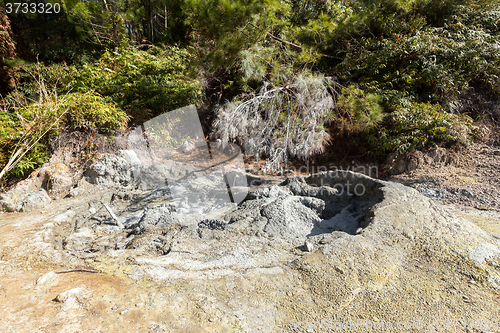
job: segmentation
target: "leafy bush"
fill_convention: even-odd
[[[397,107],[392,113],[388,115],[384,126],[377,128],[374,127],[366,130],[365,137],[370,146],[364,152],[376,156],[383,156],[391,152],[395,152],[399,154],[406,154],[417,149],[423,149],[443,143],[459,143],[467,146],[474,138],[477,132],[477,127],[473,125],[473,120],[468,116],[464,114],[451,114],[442,110],[441,105],[426,103],[416,103],[407,108],[401,106]]]
[[[24,106],[24,100],[22,99],[8,109],[0,110],[0,179],[5,175],[11,173],[17,175],[25,175],[44,162],[48,157],[48,152],[47,148],[49,134],[58,132],[58,125],[67,111],[64,105],[64,100],[57,99],[57,93],[53,90],[51,91],[45,88],[44,82],[39,80],[40,93],[39,98],[39,102]]]
[[[65,120],[61,119],[51,134],[56,134],[65,124],[79,130],[86,130],[108,132],[120,129],[125,129],[129,116],[122,110],[117,108],[112,104],[104,100],[104,98],[95,92],[90,91],[86,93],[74,93],[68,94],[60,101],[44,100],[41,102],[32,103],[24,107],[18,107],[16,110],[17,114],[22,120],[34,122],[33,127],[40,121],[32,117],[40,113],[50,116],[58,114],[66,113]],[[53,109],[56,102],[58,110]]]
[[[153,48],[147,52],[135,50],[122,50],[118,53],[112,52],[107,52],[96,63],[84,65],[77,73],[72,74],[68,83],[78,92],[84,93],[91,89],[95,90],[131,115],[135,122],[141,122],[168,111],[191,104],[195,104],[201,99],[202,93],[201,85],[193,78],[188,66],[190,54],[187,50],[173,47],[168,50],[161,50],[157,48]]]
[[[125,49],[118,52],[107,52],[97,61],[79,66],[69,66],[63,63],[49,65],[24,63],[16,73],[16,79],[19,83],[16,91],[7,96],[7,100],[11,101],[16,98],[23,98],[30,102],[38,98],[38,86],[37,77],[42,77],[47,86],[57,87],[58,94],[65,94],[71,92],[84,93],[94,91],[100,94],[107,102],[111,102],[130,114],[137,124],[168,111],[199,102],[202,96],[202,86],[192,78],[194,75],[190,66],[190,53],[186,50],[173,47],[168,50],[153,48],[146,52],[133,49]],[[88,103],[90,97],[86,97]]]
[[[104,101],[102,97],[95,93],[90,92],[85,94],[77,93],[69,94],[58,100],[56,93],[44,95],[40,101],[26,106],[19,106],[0,112],[0,169],[7,167],[4,173],[24,176],[45,162],[49,157],[49,151],[48,147],[50,139],[60,132],[61,128],[67,125],[80,130],[111,132],[118,129],[124,129],[129,118],[125,112]]]
[[[106,132],[111,132],[118,129],[125,129],[129,118],[124,111],[105,101],[103,97],[94,92],[89,92],[84,94],[80,93],[73,93],[68,95],[64,102],[63,107],[68,108],[67,123],[71,126],[77,129],[92,130],[92,131],[99,130]]]
[[[12,103],[18,103],[23,98],[23,104],[28,103],[32,103],[38,100],[40,92],[39,80],[42,79],[45,86],[57,88],[55,89],[61,96],[71,90],[67,83],[69,76],[77,71],[75,67],[63,63],[47,65],[42,63],[31,63],[20,60],[13,61],[11,65],[17,69],[11,72],[17,82],[16,89],[6,96],[6,101]]]
[[[363,131],[375,126],[381,122],[383,118],[383,110],[379,103],[380,103],[380,97],[374,94],[366,93],[353,85],[347,88],[342,88],[341,94],[337,98],[336,111],[337,109],[337,115],[334,119],[338,122],[339,127],[350,132]]]
[[[485,11],[473,6],[461,6],[459,1],[447,1],[446,11],[449,15],[443,17],[443,26],[432,26],[427,23],[429,6],[416,7],[410,12],[401,14],[396,12],[386,20],[378,33],[358,38],[357,42],[348,48],[339,68],[345,80],[358,82],[362,88],[386,97],[385,102],[390,106],[401,103],[400,97],[404,97],[419,101],[430,101],[436,103],[446,103],[453,100],[473,82],[482,82],[493,88],[499,82],[498,77],[500,70],[500,50],[498,46],[500,39],[497,26],[500,19],[500,12],[495,8]],[[432,2],[437,6],[436,1]]]
[[[33,148],[24,155],[10,172],[10,174],[14,175],[17,177],[24,177],[40,166],[44,163],[48,161],[49,157],[50,157],[49,152],[45,144],[41,143],[37,143]],[[0,167],[3,167],[7,161],[0,160]]]

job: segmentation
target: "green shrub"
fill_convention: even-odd
[[[24,63],[16,73],[16,78],[20,83],[14,92],[7,96],[7,100],[11,101],[16,98],[22,98],[31,102],[38,99],[38,86],[37,77],[42,77],[47,86],[56,87],[59,95],[70,93],[78,93],[83,94],[94,91],[101,95],[104,101],[113,103],[130,115],[135,123],[140,123],[168,111],[199,102],[202,96],[202,85],[193,78],[196,74],[190,66],[191,56],[187,50],[173,47],[167,50],[152,48],[148,51],[141,51],[134,49],[124,49],[117,52],[106,52],[98,61],[77,66],[69,66],[63,63],[49,65]],[[96,103],[96,101],[90,101],[91,97],[85,97],[87,103]]]
[[[49,138],[51,134],[56,134],[59,130],[59,125],[67,111],[64,107],[63,100],[59,100],[55,92],[48,92],[40,81],[41,87],[40,102],[31,104],[26,106],[22,106],[23,100],[18,101],[18,105],[6,110],[0,111],[0,179],[5,175],[9,175],[24,176],[46,161],[49,157],[48,148]]]
[[[104,98],[95,92],[90,91],[86,93],[75,93],[67,94],[62,100],[57,101],[59,110],[54,110],[54,101],[44,101],[40,103],[32,103],[25,107],[16,108],[16,111],[21,120],[29,121],[35,123],[31,126],[40,126],[40,121],[33,117],[39,113],[43,113],[47,116],[53,117],[57,114],[62,114],[62,112],[66,112],[65,120],[60,119],[57,126],[52,130],[51,134],[57,134],[60,129],[67,125],[78,130],[87,130],[109,132],[120,129],[125,130],[129,116],[122,110],[115,107],[112,103],[106,102]]]
[[[359,131],[363,131],[375,126],[381,122],[383,118],[383,110],[380,104],[380,96],[370,93],[366,93],[353,85],[347,88],[342,88],[342,93],[338,96],[336,105],[337,113],[337,117],[335,119],[343,129],[351,132]]]
[[[78,92],[83,93],[91,89],[96,91],[132,116],[135,122],[142,122],[168,111],[199,102],[202,95],[202,87],[197,81],[193,79],[188,66],[190,53],[186,50],[173,47],[168,50],[153,48],[148,51],[128,50],[122,50],[118,53],[106,52],[96,63],[84,65],[77,73],[72,74],[68,83]]]
[[[106,102],[102,96],[94,92],[89,92],[84,94],[80,93],[73,93],[68,95],[64,102],[63,107],[68,108],[67,121],[68,125],[72,126],[73,128],[87,130],[99,130],[105,132],[111,132],[120,129],[124,130],[130,117],[122,110],[117,108],[113,104]]]
[[[62,95],[72,89],[68,84],[69,78],[72,73],[76,73],[77,69],[73,66],[62,63],[48,65],[41,63],[31,63],[20,60],[16,60],[11,66],[17,69],[12,71],[13,76],[18,83],[15,90],[5,97],[8,102],[18,103],[19,99],[23,99],[29,103],[39,100],[39,79],[42,79],[44,83],[47,87],[56,87],[58,93]]]
[[[33,103],[26,106],[0,112],[0,171],[8,162],[10,157],[21,148],[25,154],[6,175],[25,176],[49,159],[49,140],[56,135],[66,126],[79,130],[86,130],[108,132],[120,129],[125,129],[129,118],[124,111],[107,102],[100,96],[93,92],[83,94],[79,93],[68,94],[61,99],[57,99],[56,95],[50,96],[37,103]],[[36,138],[40,138],[31,149],[26,149]]]
[[[46,145],[42,143],[37,143],[16,165],[16,166],[9,172],[17,177],[25,177],[33,171],[44,163],[48,161],[50,156],[49,151]],[[5,164],[0,164],[1,167]]]
[[[500,12],[495,8],[484,11],[473,6],[459,6],[459,2],[447,1],[448,5],[453,7],[452,15],[444,16],[442,26],[432,26],[427,23],[426,8],[416,8],[408,13],[394,13],[386,19],[378,32],[373,35],[367,34],[359,38],[345,50],[345,55],[338,67],[344,80],[358,83],[361,88],[385,97],[384,101],[388,107],[400,103],[402,97],[424,102],[445,103],[455,99],[473,83],[480,82],[492,88],[498,85],[500,69],[500,50],[498,46],[500,39],[497,26],[500,19]]]
[[[365,134],[365,138],[369,144],[368,148],[364,152],[379,157],[392,152],[399,154],[406,154],[414,150],[427,148],[445,143],[459,143],[465,145],[470,144],[476,135],[477,127],[473,125],[473,120],[468,116],[464,114],[451,114],[443,111],[441,105],[426,103],[416,103],[409,107],[404,107],[400,106],[396,107],[394,111],[387,116],[384,126],[377,128],[373,127],[367,130]]]

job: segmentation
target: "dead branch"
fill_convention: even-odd
[[[71,270],[67,270],[55,272],[56,274],[60,274],[74,272],[79,272],[96,273],[101,273],[101,271],[89,269],[69,269]]]

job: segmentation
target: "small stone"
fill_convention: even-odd
[[[312,243],[308,241],[306,241],[304,245],[305,250],[308,252],[312,252],[314,249],[314,247]]]
[[[117,306],[116,305],[112,307],[111,310],[115,311],[116,309],[117,311]]]
[[[211,322],[214,322],[215,320],[215,318],[209,318],[210,323]]]
[[[90,208],[89,209],[89,213],[93,215],[94,214],[97,212],[96,208],[92,207]]]
[[[464,302],[467,303],[473,303],[473,302],[468,296],[464,295],[462,297]]]
[[[68,210],[67,212],[60,214],[56,215],[51,221],[57,225],[59,225],[65,223],[69,223],[72,221],[76,214],[76,212],[72,210]]]
[[[364,291],[365,288],[364,287],[361,287],[357,288],[351,291],[352,294],[355,295],[359,294],[360,292]]]
[[[76,197],[80,195],[82,191],[79,190],[81,189],[76,188],[72,188],[69,192],[69,196],[72,197]]]
[[[417,169],[418,169],[419,164],[418,159],[414,158],[411,158],[408,163],[407,167],[407,171],[413,171]]]
[[[31,191],[21,189],[17,189],[15,188],[5,193],[0,195],[0,211],[12,212],[16,211],[17,207],[26,197],[30,192]]]
[[[136,303],[135,306],[137,307],[141,307],[145,305],[145,303]]]
[[[28,212],[40,208],[45,207],[51,203],[51,199],[45,190],[41,188],[41,190],[33,192],[27,195],[27,196],[15,209],[22,212]]]
[[[67,301],[69,298],[77,296],[83,293],[85,289],[84,287],[77,287],[72,289],[71,289],[59,294],[59,295],[56,296],[55,301],[62,303]]]
[[[134,150],[121,150],[117,153],[122,157],[135,169],[139,168],[141,164],[141,162],[136,153]]]
[[[342,274],[344,274],[345,273],[343,269],[337,266],[334,266],[334,269],[338,272]]]
[[[66,312],[62,311],[58,313],[55,317],[55,318],[59,320],[60,319],[66,318],[67,316]]]
[[[120,315],[123,315],[127,313],[128,311],[129,310],[124,310],[120,312]]]
[[[359,227],[361,228],[358,228],[355,232],[355,234],[361,234],[363,230],[363,228]]]
[[[42,285],[50,281],[56,277],[56,273],[54,272],[50,272],[40,277],[36,280],[36,285]]]
[[[402,157],[401,157],[397,159],[396,160],[391,171],[392,174],[400,174],[406,171],[407,167],[407,163],[406,158]]]
[[[117,186],[124,187],[128,186],[134,183],[134,177],[130,163],[128,163],[126,159],[122,157],[114,155],[106,155],[105,157],[95,162],[86,173],[87,178],[89,183],[93,184],[113,187]]]
[[[181,149],[181,150],[183,153],[187,153],[189,152],[195,148],[193,144],[187,140],[182,144]]]

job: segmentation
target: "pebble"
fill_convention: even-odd
[[[312,243],[308,241],[306,241],[304,245],[305,250],[308,252],[312,252],[314,249],[314,247]]]
[[[50,272],[40,277],[36,280],[36,285],[42,285],[50,281],[57,276],[55,272]]]
[[[55,301],[62,303],[69,299],[70,298],[79,295],[83,293],[85,289],[84,287],[77,287],[72,289],[71,289],[61,293],[60,294],[56,296]]]
[[[343,269],[337,266],[334,266],[334,269],[338,272],[342,274],[344,274],[345,273]]]

